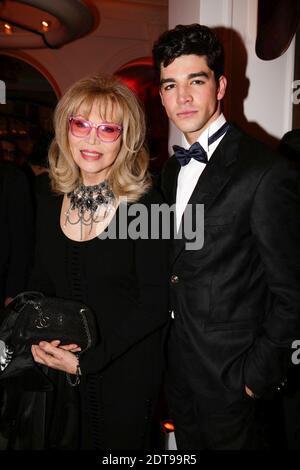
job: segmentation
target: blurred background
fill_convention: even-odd
[[[116,1],[96,0],[85,2],[74,0],[41,0],[29,2],[0,1],[0,79],[6,84],[6,104],[0,105],[0,139],[7,139],[15,143],[17,156],[7,152],[7,158],[16,158],[18,164],[22,165],[29,159],[38,161],[46,151],[44,143],[49,141],[52,131],[52,113],[59,97],[74,81],[86,75],[97,72],[118,75],[136,92],[144,106],[147,115],[148,143],[152,158],[151,165],[154,172],[158,170],[167,154],[168,123],[160,103],[158,88],[152,67],[151,52],[153,42],[168,25],[168,0],[134,1],[120,0]]]

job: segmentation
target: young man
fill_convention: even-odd
[[[227,81],[223,73],[224,56],[222,46],[213,32],[205,26],[195,24],[177,27],[162,34],[153,49],[154,62],[160,73],[161,99],[168,116],[184,135],[184,149],[175,146],[175,154],[167,163],[161,175],[161,186],[167,201],[171,204],[176,203],[176,222],[178,231],[187,205],[204,204],[204,246],[197,250],[187,249],[183,240],[176,236],[172,243],[171,307],[173,319],[169,343],[168,396],[170,411],[175,423],[177,445],[179,449],[242,449],[259,447],[255,408],[256,399],[281,387],[285,379],[287,365],[291,360],[293,339],[300,339],[300,227],[299,174],[289,163],[227,122],[221,110],[221,101],[225,94]]]

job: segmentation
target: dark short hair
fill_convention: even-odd
[[[281,154],[290,159],[297,161],[297,163],[300,163],[300,128],[296,129],[294,129],[285,133],[283,137],[281,138],[278,149]]]
[[[159,71],[162,64],[165,67],[182,55],[187,55],[194,54],[200,56],[206,56],[207,64],[210,69],[214,71],[217,80],[224,72],[224,48],[214,32],[206,26],[195,23],[188,25],[178,25],[174,28],[163,33],[154,44],[153,51],[154,67]]]

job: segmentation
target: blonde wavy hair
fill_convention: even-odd
[[[111,168],[108,178],[108,182],[116,197],[125,196],[130,203],[138,200],[141,195],[147,191],[151,184],[151,180],[148,170],[149,156],[144,144],[145,138],[145,121],[144,114],[133,92],[117,78],[96,75],[82,79],[71,86],[58,103],[54,115],[55,136],[51,144],[48,155],[52,188],[56,193],[65,194],[75,189],[81,181],[80,171],[72,156],[69,143],[69,116],[77,114],[80,107],[80,114],[87,118],[94,103],[99,104],[99,114],[104,121],[109,120],[122,125],[122,144],[117,157]]]

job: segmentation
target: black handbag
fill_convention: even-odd
[[[30,346],[44,340],[49,342],[56,339],[61,341],[61,345],[74,343],[81,347],[81,354],[96,344],[99,339],[97,324],[93,311],[81,302],[72,300],[46,296],[39,292],[23,292],[15,297],[12,301],[0,314],[3,319],[0,325],[0,380],[9,379],[22,375],[24,388],[32,390],[48,390],[53,388],[47,378],[33,360]]]

